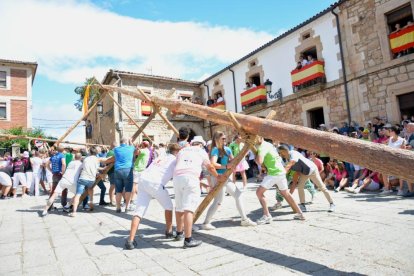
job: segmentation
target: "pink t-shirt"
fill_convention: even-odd
[[[343,179],[341,178],[346,178],[347,176],[347,172],[345,170],[341,173],[338,169],[334,169],[333,172],[334,176],[335,174],[335,178],[337,181],[341,181]]]
[[[323,163],[319,158],[315,158],[311,160],[315,163],[315,164],[317,167],[319,172],[324,170]]]
[[[202,165],[210,163],[208,155],[205,150],[197,146],[192,146],[190,147],[186,147],[180,150],[177,156],[177,162],[174,173],[174,177],[176,176],[180,176],[184,175],[188,176],[192,176],[198,179],[201,173]]]

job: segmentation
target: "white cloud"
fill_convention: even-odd
[[[237,59],[271,39],[271,35],[264,32],[256,32],[243,28],[233,29],[225,27],[192,22],[175,22],[145,20],[122,16],[100,8],[88,2],[71,0],[66,1],[2,0],[0,4],[0,26],[7,26],[7,32],[3,33],[0,49],[1,58],[24,60],[36,60],[39,64],[39,73],[53,80],[66,83],[79,83],[89,76],[94,75],[100,79],[109,68],[147,73],[147,68],[151,68],[154,74],[197,79],[211,69],[212,64],[227,64]]]

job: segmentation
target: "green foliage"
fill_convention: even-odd
[[[44,132],[40,129],[36,128],[31,130],[26,130],[22,128],[24,127],[17,127],[4,131],[4,134],[15,135],[33,137],[39,138],[40,137],[45,138],[45,136]],[[0,148],[9,148],[14,144],[16,143],[20,145],[21,149],[25,150],[28,149],[28,142],[30,142],[26,139],[12,139],[14,140],[10,140],[2,141],[0,143]]]
[[[86,87],[87,85],[91,85],[98,84],[98,83],[95,77],[90,77],[92,78],[87,78],[85,81],[84,86],[82,86],[75,88],[74,92],[78,95],[79,95],[79,99],[74,103],[75,107],[80,111],[82,111],[83,103]],[[88,105],[89,106],[93,105],[99,98],[99,88],[95,86],[96,87],[90,87],[90,94]]]

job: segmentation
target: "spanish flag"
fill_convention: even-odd
[[[389,36],[391,49],[393,53],[397,53],[410,48],[414,46],[414,25],[412,26],[406,27],[399,31],[391,34]]]
[[[305,65],[300,69],[296,69],[291,72],[292,85],[295,86],[299,85],[319,77],[323,77],[325,76],[324,67],[324,62],[322,61],[314,61],[313,63]]]
[[[260,85],[262,86],[258,86],[245,91],[241,93],[241,98],[242,106],[252,103],[259,100],[267,100],[267,96],[266,89],[264,85]]]
[[[88,106],[90,95],[90,85],[87,85],[86,89],[85,90],[83,101],[82,109],[84,116],[88,111]]]

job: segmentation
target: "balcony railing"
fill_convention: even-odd
[[[143,101],[141,103],[141,114],[145,116],[147,116],[151,115],[152,111],[152,107],[151,104]]]
[[[389,37],[391,49],[394,54],[396,54],[414,47],[414,25],[412,26],[408,26],[397,32],[390,34]]]
[[[242,108],[244,109],[251,106],[262,103],[267,103],[267,96],[266,89],[264,85],[261,85],[247,90],[241,93],[241,98]]]
[[[210,106],[210,107],[222,110],[226,110],[225,102],[223,101],[221,102],[215,103],[211,105]]]
[[[292,71],[291,72],[292,86],[295,88],[299,89],[307,87],[317,83],[324,82],[325,78],[324,63],[323,61],[315,61],[310,64],[308,64],[304,66],[300,69],[296,69]]]

